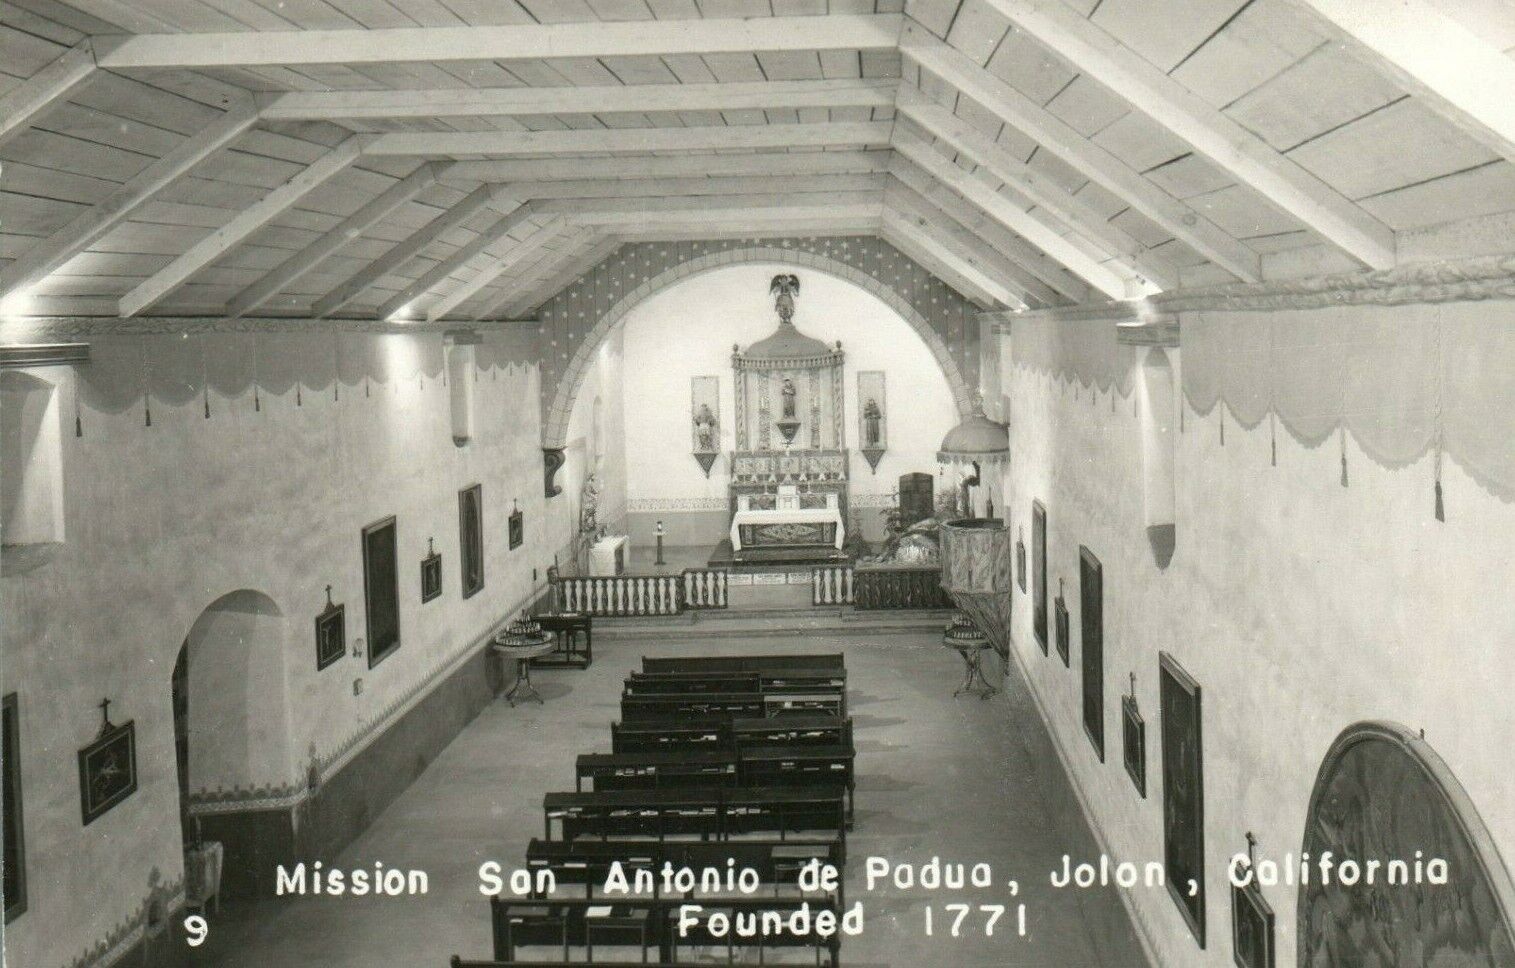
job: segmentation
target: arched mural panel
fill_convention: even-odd
[[[1508,968],[1515,965],[1515,935],[1512,930],[1515,890],[1499,852],[1467,794],[1445,764],[1423,739],[1396,723],[1368,722],[1349,727],[1334,743],[1318,773],[1309,808],[1303,849],[1311,877],[1299,890],[1297,960],[1299,968]],[[1430,884],[1426,872],[1416,884],[1417,862],[1428,866],[1434,857],[1446,861],[1447,883]],[[1389,861],[1405,861],[1411,883],[1389,884]],[[1347,859],[1359,864],[1363,875],[1354,885],[1341,883],[1341,864]],[[1333,856],[1336,877],[1320,877],[1318,861],[1328,850]],[[1367,883],[1367,864],[1374,860],[1381,862],[1373,883]]]

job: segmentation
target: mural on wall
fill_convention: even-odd
[[[715,376],[697,376],[692,378],[691,397],[691,422],[693,455],[708,479],[714,462],[719,454],[720,433],[719,378]]]
[[[879,463],[887,449],[887,402],[885,392],[885,373],[881,371],[862,371],[857,374],[857,390],[859,421],[859,448],[875,473]]]
[[[1387,869],[1370,884],[1365,876],[1352,886],[1342,886],[1339,877],[1302,884],[1298,895],[1298,965],[1302,968],[1327,968],[1334,965],[1439,966],[1515,966],[1515,938],[1510,919],[1515,894],[1498,850],[1468,796],[1439,756],[1418,735],[1392,723],[1362,723],[1345,731],[1328,752],[1316,780],[1307,817],[1303,849],[1314,859],[1329,850],[1340,859],[1392,861],[1445,860],[1446,884],[1388,884]]]

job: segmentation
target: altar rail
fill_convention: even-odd
[[[941,570],[939,566],[897,567],[891,566],[858,568],[847,564],[812,567],[812,604],[817,606],[852,605],[859,609],[951,609],[956,606],[941,585]]]
[[[675,615],[687,610],[725,609],[728,605],[728,573],[722,569],[686,569],[682,573],[658,575],[582,576],[556,577],[552,582],[554,607],[559,611],[576,612],[599,617],[627,617]]]

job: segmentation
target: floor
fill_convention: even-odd
[[[214,917],[209,942],[195,953],[193,964],[245,968],[272,966],[444,966],[452,954],[486,959],[491,951],[487,903],[478,890],[477,870],[482,861],[496,859],[508,870],[521,861],[526,841],[541,829],[541,796],[548,790],[572,788],[572,761],[578,752],[607,750],[622,678],[644,655],[845,650],[858,751],[857,818],[848,843],[847,898],[864,902],[865,931],[843,941],[842,964],[850,966],[1036,966],[1040,968],[1146,968],[1137,941],[1115,890],[1053,890],[1048,876],[1066,854],[1094,859],[1098,853],[1023,684],[1013,673],[992,701],[951,697],[961,678],[961,665],[930,633],[852,635],[821,631],[804,640],[722,638],[712,643],[621,641],[597,634],[595,665],[589,670],[543,670],[534,677],[547,703],[511,708],[502,701],[485,710],[378,820],[330,866],[419,868],[428,872],[431,890],[424,897],[271,899]],[[871,855],[920,866],[930,861],[992,864],[995,887],[983,890],[864,889],[865,861]],[[952,938],[946,905],[957,900],[975,905],[961,938]],[[985,937],[977,904],[1008,906],[992,937]],[[1016,903],[1026,904],[1027,935],[1015,931]],[[936,933],[925,935],[926,905],[933,907]],[[725,962],[725,953],[711,951],[700,961]],[[1014,898],[1006,885],[1014,878],[1020,888]]]

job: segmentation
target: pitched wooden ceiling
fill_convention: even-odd
[[[1401,0],[1382,6],[1344,0],[196,0],[0,0],[0,305],[8,314],[301,316],[453,319],[520,318],[627,239],[866,233],[888,239],[980,305],[1029,307],[1138,296],[1169,288],[1515,250],[1515,8],[1495,0]]]

